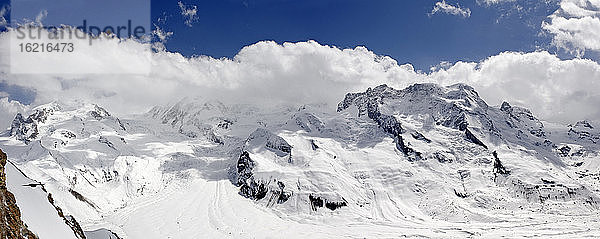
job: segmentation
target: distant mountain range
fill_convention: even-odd
[[[264,107],[245,104],[228,105],[218,101],[185,99],[173,105],[158,106],[145,114],[123,119],[94,104],[67,105],[55,102],[33,108],[28,115],[17,114],[8,130],[0,138],[0,147],[8,156],[8,161],[26,180],[6,178],[9,185],[13,179],[16,203],[23,212],[21,219],[38,238],[54,238],[47,235],[48,228],[37,226],[35,218],[57,218],[52,210],[28,210],[30,198],[44,199],[63,218],[61,227],[74,238],[302,238],[394,238],[400,235],[420,237],[543,237],[592,236],[600,234],[600,130],[586,120],[567,125],[540,121],[530,110],[505,102],[498,106],[489,106],[469,85],[416,84],[401,90],[382,85],[357,93],[349,93],[336,107],[316,105]],[[15,211],[13,206],[4,205],[2,211]],[[39,190],[35,196],[31,196],[31,190]]]

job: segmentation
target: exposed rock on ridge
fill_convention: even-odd
[[[20,238],[37,239],[38,237],[34,233],[30,231],[21,219],[21,213],[16,203],[14,195],[6,189],[6,181],[5,166],[7,162],[6,154],[0,150],[0,199],[1,203],[0,208],[0,238],[8,238],[15,239]]]

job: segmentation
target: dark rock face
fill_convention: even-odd
[[[244,151],[240,156],[237,163],[237,171],[238,175],[237,182],[238,186],[241,186],[240,190],[240,194],[245,197],[255,200],[259,200],[265,197],[268,191],[267,185],[264,182],[256,180],[253,175],[252,169],[254,168],[255,164],[253,160],[250,157],[248,152]]]
[[[409,161],[413,161],[422,160],[422,153],[419,152],[406,145],[402,137],[403,136],[398,135],[396,138],[396,148],[402,152],[408,159]]]
[[[349,93],[342,102],[338,104],[338,112],[346,109],[353,105],[355,105],[359,110],[359,117],[364,115],[376,122],[383,131],[389,134],[395,140],[396,148],[402,152],[411,161],[422,160],[422,154],[408,146],[404,141],[401,135],[403,132],[402,124],[393,116],[382,114],[379,109],[379,106],[385,97],[397,98],[399,91],[396,90],[385,85],[381,85],[373,89],[369,88],[365,93]]]
[[[94,110],[90,111],[89,114],[92,117],[97,120],[101,120],[111,116],[105,109],[97,105],[94,105]]]
[[[267,205],[271,205],[275,203],[281,204],[287,201],[291,197],[291,193],[285,191],[285,183],[275,180],[277,187],[269,187],[269,183],[255,178],[252,171],[255,166],[255,162],[250,157],[248,152],[244,151],[240,156],[237,163],[237,186],[240,186],[240,195],[253,200],[260,200],[270,195]]]
[[[498,175],[509,175],[510,173],[510,171],[505,168],[498,157],[497,153],[495,150],[493,153],[494,161],[493,170],[494,174],[497,178]]]
[[[432,141],[427,138],[422,134],[418,132],[414,131],[416,132],[411,133],[412,137],[415,139],[420,140],[427,143],[431,143]]]
[[[309,201],[311,205],[311,209],[314,211],[318,211],[316,210],[324,206],[329,209],[333,211],[337,209],[342,207],[347,206],[347,202],[342,198],[342,201],[332,201],[310,194],[309,197]]]
[[[277,182],[279,189],[280,190],[276,193],[280,196],[277,197],[277,203],[280,204],[281,204],[287,201],[291,195],[290,193],[284,191],[285,187],[285,184],[281,182]]]
[[[442,153],[440,152],[434,152],[431,156],[439,162],[442,163],[452,163],[453,161],[453,159],[451,158],[449,158]]]
[[[506,113],[510,113],[512,110],[512,108],[508,102],[504,101],[501,105],[500,110]]]
[[[569,125],[569,129],[568,134],[571,138],[578,140],[588,141],[593,143],[596,144],[600,142],[600,131],[593,127],[590,122],[586,121],[580,121],[576,123],[576,124],[572,125],[574,124]]]
[[[104,144],[108,146],[110,148],[114,150],[116,150],[116,148],[115,148],[113,143],[107,138],[103,136],[100,136],[98,140],[99,142]]]
[[[58,106],[53,104],[49,106],[37,109],[34,113],[28,117],[34,121],[41,123],[45,123],[48,117],[54,113],[56,111],[60,110],[60,106],[59,108]]]
[[[272,149],[278,150],[285,153],[290,154],[291,154],[292,147],[284,140],[281,138],[279,138],[283,140],[269,141],[267,141],[266,147]]]
[[[467,193],[458,191],[455,189],[454,190],[455,195],[461,198],[467,198],[469,195]]]
[[[18,113],[15,117],[12,123],[10,131],[10,136],[14,136],[18,140],[22,141],[26,144],[37,138],[38,134],[38,124],[46,122],[49,116],[53,114],[53,113],[61,108],[55,105],[50,106],[37,109],[31,114],[25,118],[22,114]]]
[[[85,239],[86,237],[83,230],[80,225],[73,216],[64,214],[61,208],[55,205],[54,200],[51,194],[49,192],[48,195],[48,201],[54,206],[58,213],[59,217],[61,217],[65,223],[66,224],[72,229],[77,239]],[[45,188],[44,191],[46,191]]]
[[[94,104],[94,109],[89,112],[88,111],[88,115],[95,119],[99,121],[107,119],[112,121],[119,126],[122,130],[126,131],[126,129],[124,125],[119,118],[113,117],[108,111],[103,108],[99,106]]]
[[[275,180],[272,182],[276,182],[277,187],[271,187],[267,190],[270,192],[270,196],[268,196],[267,206],[272,206],[276,203],[278,204],[282,204],[286,202],[292,195],[292,193],[290,192],[286,192],[285,189],[285,184],[282,182]]]
[[[310,140],[311,146],[312,149],[315,150],[319,149],[319,146],[316,144],[315,140]]]
[[[62,131],[61,134],[63,136],[66,138],[71,139],[75,139],[76,137],[76,136],[73,132],[69,131]]]
[[[228,119],[224,119],[216,126],[223,129],[227,129],[234,123],[233,120]]]
[[[566,157],[569,156],[570,150],[571,152],[571,147],[568,146],[568,145],[564,145],[562,146],[557,149],[558,153],[558,155],[562,157]]]
[[[250,180],[245,184],[241,186],[240,190],[240,194],[245,197],[250,199],[257,200],[264,199],[267,194],[268,190],[265,183],[260,181],[256,181],[253,177],[252,180]]]
[[[13,194],[6,189],[6,181],[5,166],[7,162],[7,157],[0,149],[0,238],[20,239],[23,238],[37,238],[37,236],[28,229],[26,225],[22,222],[20,210],[16,204],[16,200]]]
[[[465,130],[465,135],[468,140],[487,149],[488,147],[480,140],[468,129]]]
[[[10,136],[14,136],[18,140],[28,143],[35,139],[38,135],[38,130],[36,121],[33,120],[33,117],[29,116],[30,117],[25,118],[18,112],[12,123],[10,131]]]
[[[319,197],[315,197],[311,194],[310,196],[309,194],[309,200],[311,204],[311,207],[313,211],[317,211],[317,208],[322,207],[323,207],[324,203],[324,200]]]
[[[327,208],[333,211],[344,206],[347,206],[347,203],[345,201],[339,202],[330,202],[326,201],[325,206]]]
[[[253,177],[252,169],[254,168],[255,164],[253,160],[250,157],[248,152],[244,151],[240,156],[237,162],[237,169],[238,177],[237,182],[238,186],[246,184],[247,180]]]
[[[594,128],[591,124],[591,123],[585,120],[581,121],[579,121],[573,126],[571,127],[583,128],[594,129]]]
[[[96,208],[98,208],[94,203],[89,200],[84,196],[78,192],[70,188],[69,191],[70,194],[76,198],[76,199],[89,205],[90,207],[98,209]]]

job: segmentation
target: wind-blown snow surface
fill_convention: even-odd
[[[46,189],[53,194],[58,206],[75,217],[87,232],[105,228],[124,238],[308,238],[340,238],[344,237],[395,238],[403,236],[443,238],[454,237],[594,236],[600,234],[598,184],[600,172],[598,150],[600,134],[597,128],[584,121],[565,126],[541,122],[527,110],[506,103],[496,107],[488,106],[471,87],[462,84],[445,87],[429,84],[417,84],[403,90],[396,90],[384,85],[359,93],[347,94],[336,110],[326,105],[308,105],[298,108],[282,106],[267,109],[249,105],[226,105],[216,101],[186,99],[174,105],[155,108],[146,114],[127,119],[120,119],[94,104],[64,105],[53,103],[35,108],[30,116],[18,116],[0,142],[10,158],[27,176],[46,184]]]

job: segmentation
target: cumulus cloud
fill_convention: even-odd
[[[570,122],[585,118],[595,120],[600,119],[600,91],[600,65],[594,61],[581,59],[562,60],[547,52],[516,53],[508,52],[493,56],[480,62],[442,63],[430,73],[417,72],[410,64],[400,65],[392,58],[375,54],[364,47],[345,49],[320,44],[314,41],[278,44],[269,40],[245,47],[232,59],[225,58],[217,59],[207,56],[187,57],[160,49],[150,54],[152,67],[149,75],[115,74],[40,74],[34,75],[10,74],[8,60],[0,59],[0,79],[4,79],[4,84],[35,90],[35,105],[59,99],[80,99],[100,104],[119,114],[142,113],[156,105],[161,105],[178,100],[183,97],[195,97],[214,98],[228,103],[271,104],[284,104],[293,105],[313,103],[327,103],[333,109],[346,93],[361,91],[380,84],[386,84],[399,89],[418,82],[433,82],[445,85],[461,82],[474,86],[489,104],[500,104],[503,100],[530,108],[541,118],[553,121]],[[72,68],[98,60],[108,68],[137,67],[144,59],[130,56],[139,54],[135,49],[144,49],[143,43],[107,39],[116,42],[102,45],[106,48],[78,53],[90,61],[73,62]],[[0,44],[0,57],[7,58],[6,44]],[[7,42],[7,33],[0,33],[0,42]],[[129,59],[126,64],[112,59]]]
[[[542,28],[553,35],[553,44],[558,47],[579,56],[585,55],[585,50],[600,51],[600,0],[561,0],[559,9],[549,16],[549,20],[542,23]]]
[[[442,2],[436,2],[434,7],[430,13],[429,14],[430,16],[434,15],[438,13],[444,13],[452,15],[460,16],[464,18],[468,18],[471,14],[471,10],[468,8],[461,8],[460,5],[454,6],[449,4],[445,2],[445,0],[440,1]]]
[[[442,82],[464,82],[475,87],[488,103],[497,104],[505,100],[512,103],[530,108],[535,114],[546,120],[561,122],[571,122],[581,119],[587,119],[596,120],[600,119],[600,110],[597,106],[600,102],[600,80],[600,65],[596,62],[584,59],[562,60],[550,53],[543,51],[527,53],[507,52],[491,57],[479,63],[457,63],[448,69],[434,72],[429,75],[430,80]]]
[[[189,27],[192,27],[192,23],[196,22],[198,20],[197,11],[197,6],[193,5],[189,6],[187,6],[180,1],[179,0],[178,5],[181,11],[181,15],[183,16],[185,20],[185,24]]]

